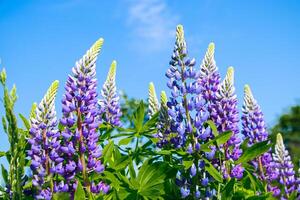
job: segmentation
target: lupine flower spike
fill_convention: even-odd
[[[158,143],[157,141],[157,145],[160,149],[161,148],[165,145],[168,144],[169,139],[168,137],[169,135],[164,133],[166,133],[169,132],[170,128],[170,119],[168,113],[168,109],[167,105],[168,99],[166,94],[165,91],[162,91],[160,97],[160,103],[159,118],[157,126],[158,132],[153,136],[159,139]]]
[[[281,188],[274,191],[274,195],[280,197],[280,199],[288,199],[293,192],[297,192],[298,188],[299,180],[296,179],[293,162],[292,164],[291,159],[291,158],[288,151],[286,149],[283,140],[282,136],[279,132],[277,135],[275,149],[275,153],[273,153],[273,158],[275,163],[274,165],[274,169],[277,173],[278,175],[277,180],[279,181],[280,185]]]
[[[77,186],[77,180],[75,179],[75,175],[82,177],[83,185],[87,191],[98,193],[101,191],[105,193],[108,191],[109,187],[104,184],[103,182],[95,183],[90,178],[91,173],[101,173],[104,169],[104,167],[100,160],[101,150],[97,144],[99,135],[98,137],[97,129],[100,123],[99,108],[97,104],[97,93],[96,64],[96,60],[104,40],[100,38],[75,65],[72,70],[74,75],[69,75],[65,88],[65,93],[63,97],[62,104],[63,118],[59,121],[64,127],[61,134],[63,138],[62,145],[60,149],[64,161],[56,166],[56,173],[64,177],[63,181],[54,187],[54,191],[70,192],[72,196]]]
[[[112,125],[117,126],[121,126],[120,116],[122,115],[119,102],[119,97],[117,93],[116,87],[116,83],[115,79],[116,75],[116,65],[117,65],[116,61],[113,61],[112,63],[106,80],[101,91],[102,99],[99,101],[101,112],[104,112],[104,117],[106,122]]]
[[[239,132],[238,124],[239,120],[237,104],[237,97],[235,93],[234,80],[234,67],[229,67],[225,78],[219,86],[218,91],[216,95],[216,100],[217,104],[214,104],[212,107],[211,117],[215,123],[220,133],[227,131],[232,131],[232,135],[230,139],[224,145],[222,150],[224,151],[226,160],[237,160],[240,156],[242,152],[239,147],[240,143]],[[242,177],[243,173],[243,168],[239,164],[238,166],[234,166],[233,170],[231,174],[226,169],[223,173],[225,178],[227,178],[229,174],[233,177],[238,178]]]
[[[203,97],[206,101],[208,105],[208,110],[210,114],[212,110],[212,108],[216,103],[216,95],[219,87],[220,81],[220,75],[217,68],[214,56],[215,51],[215,47],[214,43],[210,43],[207,50],[204,58],[200,67],[200,74],[198,75],[199,79],[198,78],[199,86],[200,84],[203,88],[201,93]]]
[[[148,115],[150,119],[154,114],[158,112],[160,108],[159,107],[158,99],[157,98],[154,84],[152,83],[154,82],[150,82],[149,86],[148,95],[148,105],[149,103],[148,110]]]
[[[192,119],[190,113],[194,108],[194,98],[190,98],[188,96],[201,91],[196,91],[195,81],[196,73],[194,67],[195,63],[195,59],[188,58],[188,54],[185,40],[184,35],[183,27],[180,25],[178,25],[176,31],[176,40],[175,45],[170,63],[170,66],[166,73],[166,75],[169,80],[167,85],[171,90],[171,97],[167,103],[168,109],[168,113],[171,119],[172,119],[172,123],[169,130],[166,130],[165,134],[169,135],[172,131],[172,133],[177,134],[169,140],[176,148],[184,147],[186,141],[188,133],[192,133]]]
[[[242,110],[242,115],[241,119],[242,123],[242,134],[245,138],[245,139],[249,138],[248,146],[251,146],[256,143],[266,141],[268,140],[268,132],[267,132],[263,114],[260,107],[254,97],[252,93],[249,85],[245,85],[244,90],[244,102]],[[265,180],[270,183],[276,174],[275,174],[272,168],[272,159],[271,150],[260,156],[256,159],[251,161],[252,165],[257,169],[257,175],[261,180]]]
[[[30,138],[28,141],[31,146],[30,150],[28,151],[28,155],[31,159],[31,163],[30,167],[33,171],[32,184],[36,189],[37,191],[35,195],[35,199],[52,199],[53,188],[53,184],[51,176],[54,171],[55,165],[63,161],[58,155],[59,143],[58,136],[59,138],[59,133],[56,128],[57,122],[55,107],[55,99],[59,83],[58,81],[54,81],[51,85],[46,94],[38,106],[33,106],[35,111],[32,111],[30,115],[30,121],[31,125],[30,132]]]

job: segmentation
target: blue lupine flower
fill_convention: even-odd
[[[45,186],[46,181],[49,177],[53,175],[53,169],[58,162],[60,161],[58,153],[57,153],[60,146],[58,138],[59,134],[57,128],[57,121],[55,107],[55,99],[59,83],[58,81],[54,81],[51,85],[46,94],[40,103],[36,108],[34,114],[31,114],[30,121],[31,122],[30,135],[28,142],[30,144],[31,148],[27,153],[31,159],[31,163],[30,167],[33,172],[32,184],[39,191],[35,195],[35,199],[51,199],[52,197],[53,188]]]
[[[68,190],[72,194],[78,185],[74,175],[81,173],[83,178],[84,186],[90,190],[91,186],[89,175],[93,173],[100,173],[103,171],[104,167],[100,160],[101,152],[100,148],[97,144],[99,135],[98,136],[97,129],[100,123],[100,111],[97,104],[97,95],[96,60],[104,40],[100,38],[83,57],[82,59],[76,62],[76,66],[72,69],[74,75],[69,75],[65,88],[65,93],[62,102],[63,106],[62,107],[63,116],[60,122],[64,127],[62,131],[62,143],[60,149],[64,161],[56,166],[56,172],[65,178],[64,182],[60,183],[62,187],[56,187],[57,189]],[[100,190],[92,190],[96,192]],[[103,189],[102,192],[106,192]]]

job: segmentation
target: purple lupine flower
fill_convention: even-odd
[[[160,148],[161,148],[169,143],[169,139],[168,137],[171,132],[170,127],[170,118],[168,114],[168,110],[167,103],[168,99],[166,94],[165,91],[162,91],[160,97],[160,102],[159,119],[157,125],[158,132],[155,135],[154,133],[154,137],[158,138],[160,140],[155,144]]]
[[[155,137],[159,138],[158,147],[175,148],[181,148],[189,154],[200,153],[201,148],[201,144],[208,140],[210,137],[211,132],[210,128],[205,128],[204,123],[209,117],[207,110],[206,100],[201,96],[202,88],[201,83],[198,79],[199,75],[194,68],[195,64],[195,59],[189,59],[184,34],[183,27],[178,24],[176,31],[176,40],[172,58],[171,56],[170,66],[166,73],[166,77],[169,79],[167,83],[168,88],[171,89],[171,96],[167,101],[165,110],[164,104],[161,104],[160,114],[158,126],[158,132]],[[205,171],[205,167],[201,164],[204,161],[194,160],[189,172],[190,173],[180,173],[177,184],[181,189],[182,197],[184,198],[190,195],[196,196],[196,193],[190,193],[191,188],[192,186],[194,191],[197,185],[192,184],[192,179],[200,179],[205,184],[206,192],[210,194],[210,184],[212,177]],[[214,157],[215,150],[212,145],[212,151],[205,155],[208,157]],[[201,192],[197,192],[197,196],[201,196]],[[203,197],[206,195],[203,192]]]
[[[220,134],[226,131],[232,131],[232,135],[230,139],[221,147],[225,155],[225,160],[237,160],[240,156],[242,152],[239,146],[241,141],[239,137],[239,131],[238,124],[239,120],[237,104],[237,97],[235,93],[234,80],[234,71],[233,67],[229,67],[225,78],[219,86],[218,92],[217,92],[215,100],[216,104],[212,105],[211,116],[212,119],[215,123]],[[230,175],[236,178],[242,177],[243,170],[240,170],[241,166],[239,167],[233,167],[234,172],[231,172]],[[224,176],[225,175],[229,174],[228,170],[230,170],[225,168],[228,171],[223,171]],[[240,174],[237,173],[240,172]]]
[[[112,125],[117,126],[121,126],[121,123],[120,118],[122,114],[119,102],[119,97],[116,90],[115,75],[116,77],[116,65],[117,65],[116,61],[113,61],[112,63],[106,80],[101,91],[102,98],[99,102],[101,111],[104,112],[104,117],[106,122]]]
[[[285,148],[284,142],[282,137],[280,133],[277,134],[275,149],[275,152],[273,153],[274,167],[273,169],[278,175],[276,179],[280,184],[279,189],[281,190],[279,195],[278,196],[282,199],[288,199],[291,193],[296,192],[298,193],[297,197],[300,197],[300,195],[297,190],[298,190],[298,181],[295,175],[294,166],[291,160],[291,158],[288,152]],[[273,189],[277,190],[277,194],[273,193],[274,195],[278,194],[278,190],[276,187]]]
[[[267,132],[263,114],[260,107],[254,97],[249,86],[250,85],[245,85],[244,90],[244,102],[242,111],[243,113],[241,118],[242,124],[242,134],[244,137],[249,139],[248,146],[252,146],[254,143],[266,141],[268,140],[268,132]],[[257,175],[261,180],[265,180],[269,182],[273,180],[276,176],[272,167],[272,161],[273,161],[271,153],[271,148],[270,150],[251,162],[251,163],[258,171]]]
[[[194,68],[195,63],[195,59],[188,58],[186,43],[184,37],[184,33],[182,25],[178,25],[177,28],[175,45],[171,61],[170,62],[170,68],[167,70],[166,75],[169,80],[167,85],[171,90],[171,97],[167,103],[168,109],[168,113],[170,117],[171,121],[170,128],[170,132],[164,133],[167,134],[173,133],[176,135],[170,139],[171,144],[175,146],[173,147],[179,148],[184,146],[187,139],[188,134],[192,134],[192,126],[193,120],[190,114],[191,111],[194,110],[194,97],[189,98],[189,94],[190,95],[196,94],[196,83],[195,79],[196,75],[196,72]]]
[[[218,71],[214,57],[215,46],[214,43],[210,43],[208,47],[207,51],[201,65],[200,72],[198,76],[198,80],[199,86],[200,84],[202,88],[201,93],[207,104],[208,109],[209,113],[212,113],[212,108],[213,110],[214,105],[216,105],[216,98],[217,93],[220,83],[221,77],[220,79],[220,74]]]
[[[36,108],[34,113],[31,114],[30,120],[31,124],[30,133],[30,137],[28,141],[31,147],[31,148],[27,153],[31,159],[31,163],[30,167],[33,172],[32,184],[37,190],[37,194],[35,194],[35,199],[51,199],[52,197],[53,188],[45,186],[46,180],[51,179],[53,168],[57,163],[59,157],[58,155],[59,143],[58,138],[59,134],[56,128],[57,122],[55,107],[55,99],[59,83],[58,81],[54,81],[51,85],[46,94],[40,103]]]
[[[77,186],[76,174],[81,174],[84,184],[83,184],[89,191],[91,188],[91,183],[89,177],[91,173],[98,173],[102,171],[104,167],[100,160],[101,152],[100,148],[97,144],[98,138],[97,128],[100,123],[100,112],[97,103],[97,93],[96,64],[96,60],[103,43],[103,39],[99,39],[76,64],[76,66],[72,68],[73,74],[68,77],[65,88],[65,93],[62,102],[62,108],[63,116],[59,122],[65,127],[62,131],[62,143],[60,148],[60,152],[64,160],[55,167],[56,173],[64,177],[64,181],[60,183],[60,187],[56,187],[57,189],[66,190],[72,194],[75,190]],[[99,192],[101,190],[94,190],[95,192]]]

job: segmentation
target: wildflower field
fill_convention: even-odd
[[[149,83],[149,96],[147,101],[132,101],[120,102],[120,94],[116,83],[117,61],[112,61],[105,83],[97,82],[96,65],[104,40],[100,37],[75,64],[65,82],[61,83],[55,80],[45,91],[45,96],[32,105],[30,116],[15,113],[14,106],[18,99],[16,87],[9,88],[6,81],[7,77],[5,69],[2,69],[0,78],[3,89],[2,102],[6,112],[2,114],[3,131],[7,134],[10,146],[7,151],[0,152],[0,156],[8,161],[8,166],[1,165],[2,184],[0,188],[0,197],[5,200],[36,199],[58,200],[71,199],[79,200],[122,199],[136,200],[177,199],[206,199],[289,200],[300,199],[300,177],[284,144],[281,133],[277,134],[276,143],[271,142],[266,126],[263,113],[249,85],[245,85],[242,111],[238,109],[237,97],[234,84],[234,67],[229,67],[225,77],[221,77],[214,58],[215,45],[210,43],[202,61],[196,64],[196,59],[189,57],[183,26],[177,25],[174,49],[170,54],[170,62],[166,63],[165,76],[168,90],[156,93],[154,83]],[[61,98],[57,96],[57,87],[64,87],[64,94]],[[55,104],[61,104],[61,110],[55,110]],[[62,114],[57,118],[57,112]]]

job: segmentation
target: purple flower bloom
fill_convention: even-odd
[[[243,176],[244,169],[241,165],[241,164],[234,166],[232,170],[231,171],[231,177],[234,177],[238,179],[241,179]]]
[[[72,70],[74,75],[69,75],[66,83],[65,90],[66,90],[62,101],[63,106],[62,107],[63,116],[60,123],[65,126],[62,132],[62,143],[60,149],[61,155],[64,159],[63,163],[56,165],[56,172],[65,178],[63,186],[56,188],[59,189],[64,190],[68,189],[68,192],[74,192],[77,186],[75,175],[81,173],[85,188],[86,187],[91,187],[90,179],[89,178],[91,173],[98,173],[103,171],[100,160],[101,152],[100,148],[97,144],[98,138],[97,128],[100,124],[99,109],[97,103],[97,93],[96,64],[96,60],[104,40],[100,38],[75,65]]]
[[[276,180],[280,183],[281,191],[279,195],[278,196],[282,199],[286,198],[287,200],[291,193],[298,190],[299,184],[299,180],[296,179],[293,162],[292,164],[291,159],[291,158],[288,152],[285,148],[282,137],[280,133],[278,133],[275,148],[275,153],[273,153],[274,167],[273,169],[277,174]],[[278,191],[275,187],[275,192],[277,191],[274,195],[278,194]]]
[[[248,146],[251,146],[256,143],[266,141],[268,140],[268,133],[266,129],[264,118],[263,114],[260,107],[257,102],[254,98],[251,91],[250,87],[247,85],[245,85],[244,92],[244,96],[243,113],[241,118],[242,124],[242,133],[244,137],[249,139]],[[253,166],[257,168],[258,172],[257,171],[257,176],[262,180],[266,180],[269,182],[273,180],[276,175],[272,168],[272,164],[273,160],[271,154],[271,149],[251,162]]]
[[[198,76],[198,83],[202,88],[201,93],[207,104],[208,110],[211,116],[212,114],[213,116],[212,108],[217,104],[216,101],[217,96],[216,98],[217,93],[220,83],[220,75],[214,59],[214,55],[215,47],[214,43],[210,43],[208,47],[207,51],[201,65],[200,73]]]
[[[101,91],[102,98],[99,102],[101,111],[104,112],[105,120],[108,123],[115,126],[121,126],[120,116],[122,115],[119,102],[119,97],[116,90],[115,75],[116,77],[116,61],[113,61],[110,68],[107,78],[105,82]]]
[[[58,81],[54,81],[51,85],[46,94],[40,103],[36,108],[31,115],[30,120],[31,123],[29,144],[31,145],[31,149],[27,152],[29,157],[31,158],[31,163],[30,167],[33,172],[33,177],[32,182],[33,186],[37,188],[37,194],[35,194],[35,199],[51,199],[52,195],[53,188],[45,186],[46,180],[52,175],[51,170],[57,163],[58,154],[56,153],[59,149],[59,145],[53,145],[57,139],[57,128],[56,130],[57,121],[55,107],[55,99],[59,83]]]
[[[237,98],[235,93],[234,82],[234,71],[233,67],[229,67],[225,78],[223,82],[219,86],[219,88],[216,94],[215,100],[216,104],[213,104],[211,108],[212,112],[211,118],[215,123],[220,134],[226,131],[232,131],[232,135],[230,139],[221,147],[225,154],[225,160],[234,159],[232,160],[237,160],[240,156],[242,152],[239,147],[240,143],[239,132],[238,124],[239,120],[237,104]],[[233,177],[240,178],[233,175],[240,175],[236,171],[230,173]],[[226,175],[228,173],[224,170],[222,174]],[[238,168],[234,168],[231,170],[236,170],[242,167],[241,166]],[[230,169],[225,169],[226,171]],[[219,164],[222,165],[224,164]]]

